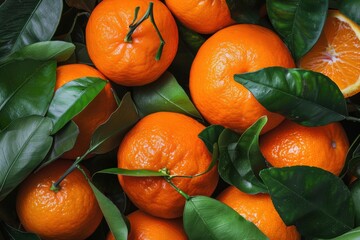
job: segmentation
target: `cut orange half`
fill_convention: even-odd
[[[327,76],[335,82],[343,93],[344,97],[350,97],[360,92],[360,26],[348,18],[337,10],[330,10],[327,17],[323,31],[318,41],[315,45],[305,56],[301,58],[299,64],[301,68],[316,71],[322,73]]]

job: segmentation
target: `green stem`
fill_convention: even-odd
[[[153,25],[160,40],[160,44],[157,52],[155,58],[156,61],[160,60],[165,42],[156,24],[154,19],[153,6],[153,2],[150,2],[147,10],[143,17],[137,22],[136,21],[140,7],[135,8],[134,20],[133,21],[129,26],[129,30],[124,39],[124,42],[129,43],[133,42],[132,41],[132,35],[138,26],[147,19],[150,18],[150,20]]]
[[[78,167],[78,163],[79,163],[92,151],[88,150],[87,152],[80,157],[77,158],[74,162],[64,173],[56,182],[54,182],[50,188],[51,191],[57,192],[61,189],[60,184],[68,175]]]
[[[360,122],[360,118],[352,117],[353,116],[348,116],[344,119],[351,121]]]
[[[165,180],[179,193],[187,200],[191,199],[190,198],[190,196],[177,187],[171,180],[171,179],[168,178],[170,177],[164,177]]]

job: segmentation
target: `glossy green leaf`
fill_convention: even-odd
[[[257,240],[268,239],[254,224],[246,220],[234,210],[216,199],[204,196],[195,196],[186,201],[183,217],[183,222],[185,231],[190,239],[195,240],[199,239],[216,240],[228,239]]]
[[[53,126],[50,119],[39,116],[29,116],[15,120],[2,131],[0,133],[0,150],[1,154],[0,169],[0,201],[25,179],[42,161],[48,152],[52,144],[51,130]]]
[[[27,232],[24,232],[14,228],[6,224],[2,224],[2,226],[3,226],[8,238],[11,240],[41,240],[40,237],[35,234]]]
[[[59,23],[63,6],[63,0],[10,0],[4,2],[0,7],[0,59],[7,56],[16,51],[19,50],[25,46],[33,43],[50,40],[52,38]]]
[[[219,149],[220,153],[218,170],[220,175],[223,180],[244,192],[252,194],[268,192],[266,187],[259,178],[259,171],[267,167],[265,160],[260,151],[258,141],[260,132],[267,121],[267,117],[261,117],[240,136],[229,129],[225,129],[221,134],[219,138]]]
[[[340,176],[343,177],[350,171],[348,170],[353,171],[356,166],[360,165],[360,135],[358,135],[351,145],[347,153],[346,160]]]
[[[316,1],[310,0],[290,0],[286,1],[278,0],[267,0],[266,3],[268,15],[274,28],[285,42],[291,51],[295,59],[298,59],[307,53],[315,44],[319,38],[323,28],[326,19],[328,8],[328,0],[320,0]]]
[[[75,45],[71,43],[60,41],[46,41],[42,42],[39,42],[28,45],[13,53],[7,57],[0,60],[0,65],[6,62],[15,61],[27,60],[28,59],[43,61],[54,60],[61,62],[66,61],[73,53],[75,49]]]
[[[168,174],[163,171],[158,171],[142,169],[131,170],[127,169],[117,168],[107,168],[109,169],[104,169],[95,173],[96,174],[100,173],[111,174],[128,176],[141,177],[162,177],[169,176],[169,174]]]
[[[345,15],[353,21],[359,25],[360,25],[360,0],[346,0],[344,1],[340,1],[339,6],[339,10]]]
[[[128,235],[128,230],[126,222],[123,215],[113,202],[109,199],[101,192],[96,188],[96,186],[89,181],[89,183],[92,189],[99,204],[99,206],[109,227],[115,238],[116,239],[127,239]]]
[[[75,116],[80,112],[98,95],[105,86],[107,82],[100,78],[92,77],[84,77],[76,79],[65,84],[55,92],[55,94],[50,104],[47,116],[53,120],[54,124],[53,135],[57,132]]]
[[[354,227],[354,209],[350,191],[341,179],[329,172],[316,167],[300,166],[295,167],[273,168],[265,169],[260,172],[260,176],[268,188],[270,194],[275,207],[282,219],[288,225],[295,225],[300,234],[307,237],[324,238],[332,238],[349,231]]]
[[[1,80],[0,83],[0,129],[1,129],[8,125],[11,121],[25,116],[34,115],[45,115],[53,95],[56,78],[56,61],[43,62],[30,60],[25,61],[15,62],[1,66],[0,71]]]
[[[130,93],[126,93],[119,106],[111,115],[108,120],[97,128],[93,134],[90,145],[90,152],[100,154],[108,152],[119,146],[122,139],[129,129],[133,127],[136,122],[140,119],[135,106],[131,98]]]
[[[288,69],[280,67],[268,67],[255,72],[234,75],[235,80],[245,86],[265,108],[272,112],[280,113],[289,119],[305,126],[314,126],[325,125],[331,122],[339,121],[345,119],[348,114],[345,100],[343,95],[335,83],[323,74],[306,70],[298,69]]]
[[[355,222],[355,226],[360,226],[360,182],[359,180],[355,180],[350,186],[350,189],[354,205]]]
[[[213,147],[215,143],[218,143],[218,139],[221,133],[224,129],[224,127],[220,125],[211,125],[207,127],[198,135],[200,139],[204,142],[206,146],[211,153],[214,151]]]
[[[162,111],[175,112],[182,113],[196,118],[201,119],[201,116],[194,106],[185,92],[182,88],[177,82],[173,75],[169,72],[165,72],[161,77],[154,82],[144,86],[134,88],[132,93],[134,101],[139,111],[143,115],[147,115],[151,113]]]
[[[38,170],[43,167],[49,164],[60,157],[62,154],[72,149],[75,144],[77,138],[79,133],[79,129],[77,125],[72,121],[70,121],[54,135],[53,136],[53,143],[51,149]]]

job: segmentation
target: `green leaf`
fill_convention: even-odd
[[[0,201],[5,197],[19,184],[42,162],[49,150],[52,144],[52,138],[50,135],[52,127],[52,123],[50,119],[39,116],[29,116],[23,118],[14,120],[7,128],[0,132],[0,150],[1,154],[0,169]]]
[[[139,111],[143,115],[147,115],[154,112],[165,111],[182,113],[195,118],[202,119],[201,115],[196,109],[185,92],[182,88],[177,82],[173,75],[169,72],[165,72],[161,77],[154,82],[144,86],[134,88],[132,93],[134,101]]]
[[[109,227],[115,238],[116,239],[127,239],[128,235],[128,230],[126,222],[123,215],[110,199],[109,199],[101,192],[97,189],[95,185],[90,182],[92,181],[88,181],[92,189],[99,204],[99,206]]]
[[[53,143],[51,148],[48,154],[41,165],[38,169],[38,170],[43,167],[49,164],[60,157],[62,154],[72,149],[75,144],[77,138],[79,133],[79,129],[77,125],[72,121],[69,121],[66,125],[57,132],[53,137]]]
[[[143,169],[133,170],[118,168],[107,168],[109,169],[104,169],[95,173],[94,175],[100,173],[111,174],[128,176],[141,177],[165,177],[170,175],[168,174],[163,171],[159,171],[149,170]]]
[[[335,122],[345,119],[348,114],[345,100],[343,95],[335,83],[323,74],[306,70],[298,69],[288,69],[280,67],[268,67],[255,72],[234,75],[235,80],[245,86],[265,108],[272,112],[280,113],[289,119],[305,126],[314,126],[325,125],[331,122]]]
[[[193,240],[202,239],[212,240],[229,239],[239,239],[240,235],[242,240],[257,240],[268,239],[254,224],[246,220],[234,210],[221,202],[212,198],[203,196],[195,196],[186,201],[183,218],[184,228],[189,238]]]
[[[28,45],[13,53],[7,57],[0,60],[0,65],[6,62],[26,60],[29,59],[42,61],[55,60],[59,62],[66,61],[73,53],[75,49],[75,45],[71,43],[60,41],[43,41],[45,42],[40,42]]]
[[[54,98],[51,101],[47,115],[54,123],[54,128],[52,133],[55,134],[59,130],[75,116],[83,110],[101,91],[107,83],[106,81],[100,78],[92,77],[85,77],[76,79],[65,84],[55,92]]]
[[[353,21],[359,25],[360,25],[360,0],[347,0],[345,1],[340,1],[339,6],[340,4],[339,8],[340,12],[341,12]]]
[[[52,38],[59,23],[63,6],[63,0],[24,0],[20,1],[10,0],[4,2],[0,7],[0,59],[7,56],[16,51],[19,50],[25,46],[33,43],[50,40]]]
[[[344,166],[340,175],[342,179],[349,171],[349,170],[352,171],[359,165],[360,165],[360,135],[358,135],[351,145],[347,153],[346,160]]]
[[[360,226],[360,182],[359,180],[355,180],[350,186],[350,189],[354,205],[355,222],[355,226]]]
[[[219,146],[220,154],[218,170],[220,175],[223,180],[244,192],[252,194],[267,192],[267,189],[260,179],[258,175],[261,170],[267,167],[265,160],[260,151],[258,141],[260,132],[267,121],[267,117],[261,117],[240,136],[229,129],[225,129],[221,134],[219,138]]]
[[[286,1],[278,0],[267,0],[266,3],[268,15],[274,28],[286,43],[296,60],[306,54],[315,44],[319,38],[323,28],[326,19],[328,8],[328,0],[320,0],[316,1],[310,0],[290,0]]]
[[[213,153],[214,149],[214,147],[213,147],[215,143],[218,143],[218,139],[221,133],[224,129],[224,127],[220,125],[211,125],[207,127],[198,135],[201,140],[203,141],[210,152]]]
[[[30,60],[15,62],[1,66],[0,67],[0,75],[2,79],[0,82],[0,130],[6,126],[12,121],[18,118],[31,115],[45,115],[53,95],[56,78],[56,61],[43,62]]]
[[[97,128],[93,134],[90,145],[90,151],[94,153],[100,154],[108,152],[119,146],[122,139],[127,132],[140,118],[138,115],[137,110],[131,98],[130,92],[124,95],[124,96],[119,106],[111,115],[108,120]]]
[[[354,225],[354,209],[350,191],[341,179],[331,173],[316,167],[300,166],[295,167],[275,168],[264,169],[260,172],[260,176],[268,188],[270,194],[275,207],[281,217],[286,225],[295,225],[300,234],[307,237],[324,238],[332,238],[351,230]]]
[[[9,239],[18,240],[41,240],[40,237],[35,234],[27,232],[24,232],[14,228],[6,224],[2,224],[3,227],[7,234]]]
[[[88,53],[87,49],[85,44],[79,43],[74,43],[76,47],[75,52],[76,63],[80,63],[88,65],[90,65],[94,66],[94,65],[89,56]]]

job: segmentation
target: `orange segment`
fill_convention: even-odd
[[[338,11],[330,10],[322,33],[317,43],[300,61],[300,67],[302,68],[320,72],[332,79],[338,86],[346,98],[354,95],[360,91],[360,26],[349,19]]]

